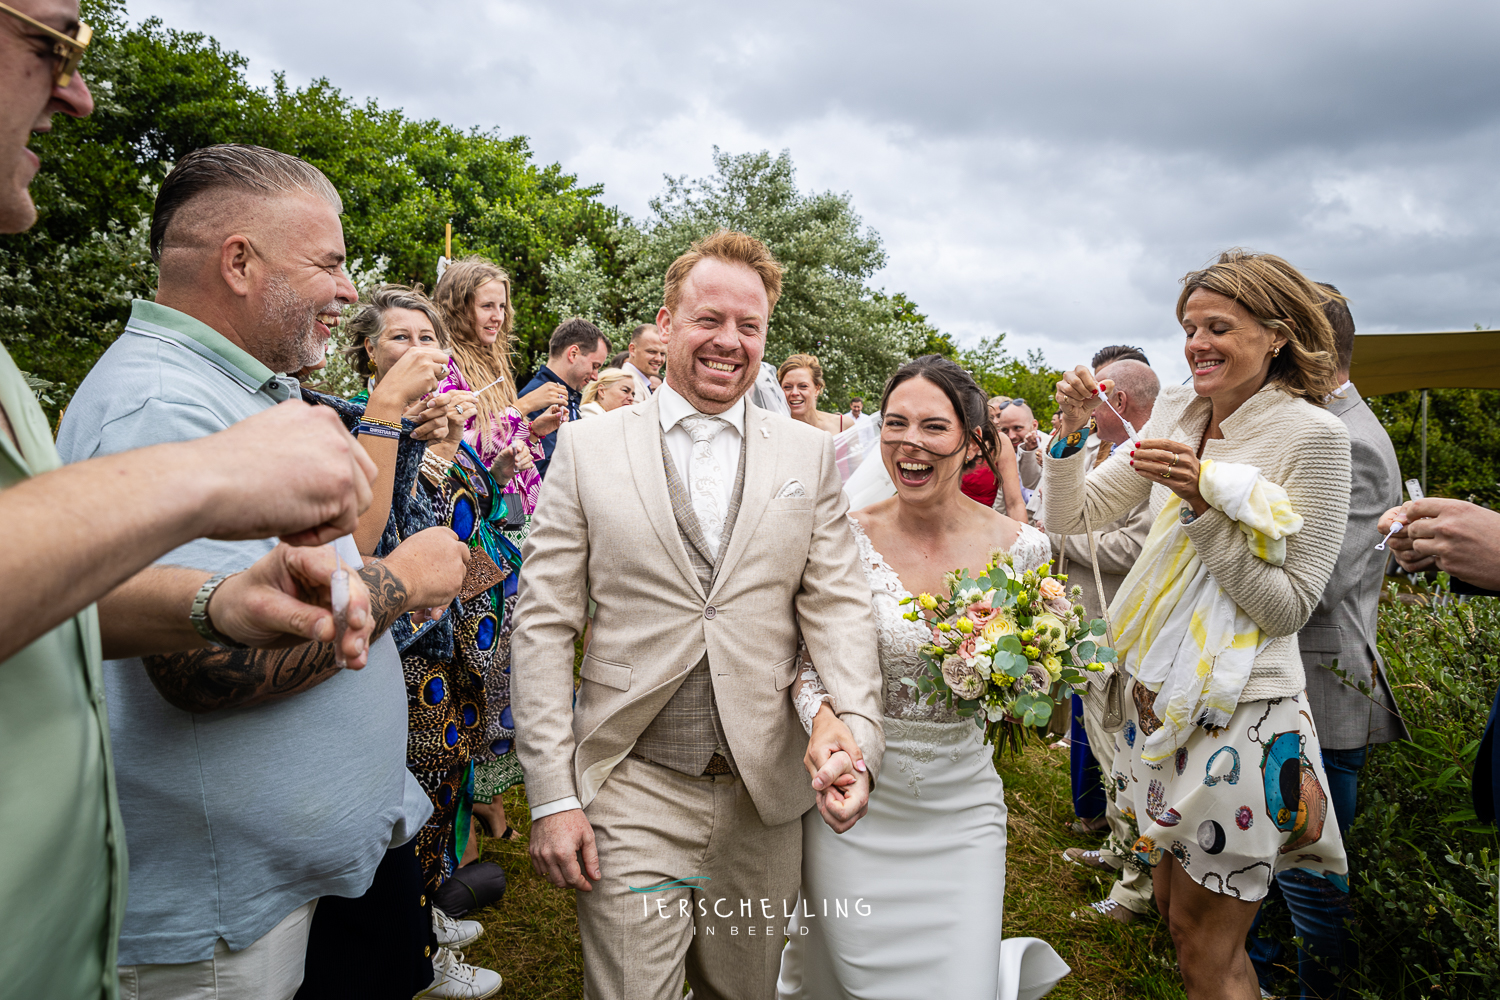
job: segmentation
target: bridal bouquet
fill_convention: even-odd
[[[1018,575],[1008,554],[994,553],[985,572],[975,580],[965,568],[944,576],[950,593],[945,597],[923,594],[902,600],[913,605],[904,617],[924,623],[931,631],[931,641],[920,650],[929,675],[903,681],[930,704],[942,698],[962,716],[973,717],[985,731],[985,741],[1019,751],[1029,731],[1045,728],[1057,704],[1071,699],[1073,686],[1085,683],[1087,672],[1099,671],[1116,659],[1115,651],[1101,643],[1107,629],[1103,620],[1084,621],[1084,608],[1076,602],[1082,588],[1065,588],[1066,577],[1053,576],[1050,563]]]

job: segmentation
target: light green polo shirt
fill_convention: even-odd
[[[116,795],[101,672],[101,647],[95,607],[89,607],[0,664],[0,915],[0,992],[13,997],[82,998],[117,997],[116,943],[124,912],[128,867]],[[19,452],[0,431],[0,491],[61,466],[44,413],[7,352],[0,348],[0,399],[20,446]],[[98,497],[98,516],[110,517],[108,497]],[[24,581],[5,580],[5,589],[24,586]]]

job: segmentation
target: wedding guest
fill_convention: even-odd
[[[850,399],[850,411],[846,416],[857,422],[863,415],[863,399],[857,396]]]
[[[576,317],[565,321],[553,331],[549,343],[549,357],[523,391],[523,396],[550,387],[564,389],[564,410],[567,420],[578,420],[583,388],[596,377],[608,354],[608,342],[596,325]],[[556,429],[541,438],[544,456],[536,461],[537,474],[544,478],[556,445]],[[529,419],[534,421],[543,415],[543,410],[528,411]]]
[[[1092,911],[1125,924],[1150,911],[1152,897],[1150,879],[1128,856],[1135,835],[1113,798],[1104,793],[1102,778],[1114,772],[1114,736],[1103,729],[1104,702],[1100,685],[1095,684],[1073,699],[1070,755],[1075,809],[1083,829],[1093,832],[1109,831],[1111,839],[1100,849],[1067,848],[1063,856],[1078,864],[1120,875],[1105,899],[1090,904]],[[1123,517],[1096,527],[1095,547],[1103,594],[1095,582],[1087,535],[1049,535],[1059,572],[1084,590],[1080,600],[1089,618],[1102,618],[1141,551],[1153,519],[1145,499]],[[1110,379],[1109,401],[1138,430],[1149,422],[1160,387],[1155,373],[1141,361],[1127,359],[1108,363],[1094,371],[1096,380]],[[1100,454],[1108,459],[1110,448],[1129,441],[1121,419],[1103,405],[1093,413]]]
[[[1031,408],[1023,398],[1014,397],[999,405],[997,430],[1009,438],[1015,451],[1022,485],[1029,491],[1037,489],[1041,481],[1040,446],[1045,443],[1046,437],[1039,429],[1039,424]]]
[[[13,902],[0,919],[0,978],[10,995],[76,1000],[117,996],[116,946],[125,911],[127,863],[105,708],[101,657],[175,652],[207,646],[211,636],[256,648],[334,641],[335,631],[327,590],[339,563],[323,542],[346,534],[369,499],[369,461],[332,417],[295,403],[273,408],[217,434],[62,466],[45,413],[4,347],[0,348],[0,518],[8,537],[0,552],[0,578],[9,585],[0,609],[0,834],[0,898]],[[28,187],[40,163],[25,147],[32,131],[45,131],[56,113],[86,118],[94,104],[76,64],[90,39],[75,2],[15,1],[0,27],[0,233],[24,233],[37,218]],[[150,564],[198,537],[225,539],[282,535],[301,546],[278,545],[245,571],[219,581],[208,571]],[[365,666],[372,624],[367,590],[355,576],[341,650],[352,670]],[[195,698],[221,679],[206,672],[189,672],[179,682]],[[263,674],[243,679],[263,696],[273,679]]]
[[[644,401],[654,390],[650,384],[650,377],[659,377],[666,358],[665,342],[659,328],[653,323],[639,325],[633,332],[623,362],[612,362],[611,367],[619,368],[632,375],[635,381],[635,397]]]
[[[478,412],[466,415],[464,439],[473,446],[487,467],[518,439],[527,444],[534,461],[546,458],[540,441],[561,423],[566,395],[560,386],[551,383],[518,399],[510,360],[515,314],[510,295],[510,279],[507,272],[482,257],[473,256],[451,263],[434,288],[432,298],[439,309],[452,351],[448,375],[438,388],[439,393],[455,389],[476,392]],[[533,468],[516,474],[511,488],[520,492],[528,518],[534,511],[541,480]],[[529,422],[523,413],[538,410],[543,415]]]
[[[1023,524],[1029,523],[1013,449],[1008,438],[996,431],[995,465],[1001,477],[996,479],[995,472],[987,462],[976,461],[969,463],[961,481],[960,487],[962,494]]]
[[[1356,813],[1358,778],[1370,746],[1408,738],[1384,673],[1376,636],[1379,599],[1384,585],[1385,553],[1374,548],[1384,535],[1376,527],[1382,514],[1401,499],[1401,478],[1397,457],[1386,431],[1349,379],[1355,342],[1355,324],[1346,302],[1334,286],[1322,284],[1330,293],[1321,306],[1333,329],[1340,387],[1327,399],[1328,411],[1344,423],[1350,437],[1352,478],[1348,520],[1335,569],[1316,609],[1298,635],[1309,703],[1322,746],[1322,761],[1330,782],[1330,802],[1345,837]],[[1304,942],[1298,950],[1298,995],[1309,1000],[1344,996],[1344,981],[1354,961],[1346,922],[1354,916],[1346,887],[1305,869],[1279,871],[1273,893],[1285,899],[1296,935]],[[1279,944],[1252,929],[1247,945],[1263,988],[1272,985],[1280,955]]]
[[[1329,782],[1321,760],[1319,735],[1308,717],[1305,677],[1295,638],[1323,595],[1344,537],[1350,482],[1348,432],[1323,403],[1338,386],[1332,329],[1319,304],[1326,295],[1283,259],[1236,249],[1185,277],[1176,310],[1194,383],[1163,392],[1133,452],[1089,471],[1081,460],[1090,417],[1109,388],[1081,366],[1057,384],[1063,434],[1044,463],[1046,518],[1054,530],[1075,534],[1089,522],[1108,523],[1148,498],[1156,515],[1140,560],[1111,607],[1116,647],[1130,683],[1112,776],[1118,805],[1135,816],[1140,834],[1132,848],[1152,868],[1155,899],[1171,933],[1189,999],[1260,994],[1244,941],[1277,870],[1306,867],[1342,882],[1348,868],[1338,824],[1328,812]]]
[[[825,431],[834,434],[853,426],[854,419],[846,415],[825,413],[817,410],[817,400],[825,386],[822,368],[817,358],[808,354],[795,354],[788,357],[777,370],[777,380],[784,395],[792,417]]]
[[[1123,360],[1132,360],[1149,367],[1149,360],[1146,355],[1141,349],[1128,345],[1109,345],[1096,352],[1091,360],[1091,366],[1095,372],[1104,367]]]
[[[622,368],[629,357],[629,350],[622,350],[612,355],[606,367],[613,368]]]
[[[617,368],[609,368],[601,371],[596,379],[588,384],[584,390],[580,412],[581,416],[601,415],[622,406],[632,405],[636,399],[637,380],[627,372]]]
[[[410,842],[432,809],[404,765],[407,711],[396,648],[387,631],[399,616],[449,601],[463,580],[467,553],[450,531],[439,529],[411,538],[383,560],[364,562],[349,535],[333,542],[340,558],[367,581],[376,631],[365,671],[342,671],[332,648],[319,644],[268,653],[226,647],[105,662],[111,737],[130,856],[130,892],[118,948],[122,987],[133,998],[199,997],[202,981],[216,982],[218,998],[289,998],[300,984],[318,897],[381,895],[419,872]],[[213,146],[183,155],[159,188],[149,242],[160,269],[156,302],[135,301],[126,328],[81,384],[59,428],[59,452],[76,460],[162,442],[198,439],[297,397],[300,387],[283,373],[300,370],[322,354],[331,324],[355,293],[343,271],[344,249],[338,194],[322,173],[302,160],[254,146]],[[433,981],[432,963],[422,952],[431,929],[417,920],[387,919],[345,953],[347,964],[384,985],[378,996],[411,996]],[[222,574],[242,569],[275,547],[275,539],[190,543],[168,557]],[[184,683],[205,670],[217,681],[208,687]]]
[[[463,424],[455,397],[463,393],[465,407],[475,406],[472,395],[455,389],[439,394],[433,392],[447,375],[449,343],[435,307],[427,297],[401,285],[383,285],[371,293],[371,305],[361,310],[348,325],[349,345],[343,351],[354,371],[369,376],[369,387],[351,398],[361,406],[365,421],[400,430],[404,418],[416,424],[410,435],[417,440],[441,439],[447,435],[450,407],[457,423]],[[395,439],[368,434],[361,436],[361,444],[379,469],[373,488],[372,505],[361,518],[354,536],[362,554],[375,554],[390,517],[397,448]]]
[[[463,436],[463,415],[474,410],[474,394],[458,390],[430,396],[446,369],[448,340],[437,308],[425,295],[404,286],[378,287],[348,324],[349,353],[356,370],[375,369],[371,389],[345,402],[323,397],[313,398],[338,410],[354,429],[373,421],[395,433],[360,435],[369,444],[386,491],[360,521],[381,517],[373,532],[379,556],[422,530],[439,524],[449,527],[469,546],[471,569],[463,590],[434,625],[398,621],[392,630],[402,657],[409,710],[407,764],[431,799],[434,812],[415,840],[425,884],[421,896],[434,898],[457,869],[471,841],[469,823],[454,823],[469,812],[471,765],[495,760],[490,748],[497,741],[511,742],[508,663],[496,662],[496,634],[501,630],[507,597],[515,595],[520,552],[500,531],[506,512],[503,490],[512,472],[531,463],[525,442],[512,442],[488,471]],[[438,978],[429,996],[467,995],[500,987],[499,974],[464,962],[454,953],[484,933],[479,922],[455,919],[433,904],[432,923],[438,949],[432,961]],[[434,411],[450,413],[441,435],[418,445],[424,424],[407,433],[400,415]],[[311,967],[303,991],[309,997],[323,996],[340,982],[337,972],[315,977]]]
[[[515,315],[507,272],[477,255],[452,263],[439,280],[433,295],[452,349],[447,378],[437,387],[439,392],[459,389],[477,392],[477,413],[465,413],[464,441],[471,445],[487,469],[518,444],[528,452],[532,464],[518,462],[507,489],[519,495],[523,510],[519,525],[501,532],[518,551],[528,535],[541,485],[534,463],[546,457],[541,441],[561,424],[566,396],[563,387],[551,382],[517,399],[510,359]],[[513,837],[503,806],[502,793],[524,781],[512,737],[495,739],[475,764],[472,813],[491,838]],[[510,677],[510,642],[516,597],[507,595],[496,638],[496,664],[502,676]],[[499,721],[513,733],[513,722],[502,709]],[[529,422],[523,412],[537,410],[542,414]]]
[[[653,394],[658,391],[663,383],[662,377],[657,375],[651,375],[648,379],[650,390]]]

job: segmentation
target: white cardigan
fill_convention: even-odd
[[[1285,565],[1276,568],[1255,557],[1234,522],[1212,507],[1185,529],[1204,563],[1224,591],[1272,638],[1256,659],[1240,703],[1299,695],[1307,686],[1295,635],[1318,605],[1338,557],[1345,532],[1350,492],[1350,443],[1344,423],[1325,410],[1267,384],[1220,424],[1225,438],[1206,441],[1203,458],[1257,466],[1267,479],[1286,488],[1292,508],[1305,519],[1302,530],[1288,538]],[[1061,460],[1045,458],[1043,486],[1045,518],[1049,531],[1072,534],[1084,531],[1083,508],[1087,502],[1090,522],[1098,528],[1125,514],[1149,496],[1153,518],[1166,505],[1184,503],[1164,485],[1149,483],[1130,467],[1128,449],[1117,449],[1115,455],[1089,473],[1083,452]],[[1211,402],[1188,386],[1165,388],[1141,437],[1174,439],[1196,449],[1210,417]]]

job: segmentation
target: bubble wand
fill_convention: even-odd
[[[335,544],[329,543],[335,554],[337,568],[331,576],[330,581],[331,606],[335,625],[334,648],[335,665],[341,669],[347,668],[347,659],[344,655],[342,645],[347,629],[347,616],[350,599],[350,577],[342,562]]]
[[[1375,547],[1376,551],[1386,551],[1387,543],[1406,525],[1399,518],[1394,520],[1392,525],[1384,539]],[[1420,482],[1416,479],[1409,479],[1405,484],[1412,501],[1424,499],[1425,494],[1421,487]]]
[[[1132,424],[1111,404],[1106,393],[1100,393],[1100,399],[1116,416],[1121,422],[1132,445],[1139,445],[1139,434]]]

